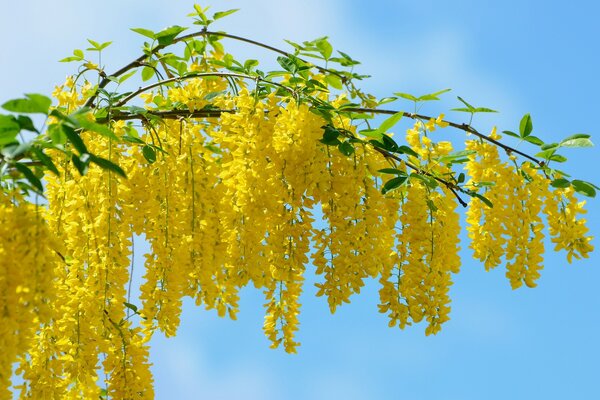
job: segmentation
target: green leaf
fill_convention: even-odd
[[[460,173],[457,179],[456,180],[457,183],[460,184],[465,182],[465,178],[466,178],[464,173]]]
[[[438,208],[435,204],[431,199],[427,199],[426,202],[426,203],[428,207],[432,212],[436,212],[438,209]]]
[[[155,72],[154,68],[148,66],[144,66],[146,67],[143,67],[141,75],[142,79],[143,82],[147,81],[153,77],[155,73]]]
[[[76,150],[77,150],[80,156],[84,154],[89,153],[83,141],[77,132],[71,127],[65,124],[61,125],[63,132]]]
[[[376,103],[379,105],[381,105],[393,102],[397,100],[397,97],[385,97],[381,99]]]
[[[17,118],[17,121],[21,129],[26,130],[33,132],[39,133],[39,132],[35,127],[32,120],[28,117],[23,115],[19,115]]]
[[[16,99],[10,100],[3,104],[2,106],[5,110],[18,113],[36,113],[47,114],[52,102],[51,99],[43,95],[37,94],[25,94],[26,98]]]
[[[104,125],[93,122],[89,120],[83,115],[76,117],[79,122],[81,127],[86,130],[98,133],[103,136],[113,140],[118,141],[119,139],[111,129]]]
[[[535,136],[530,135],[530,136],[525,137],[524,140],[535,145],[540,146],[544,144],[544,143],[542,140]]]
[[[339,151],[346,156],[349,156],[353,154],[355,150],[351,143],[347,142],[343,142],[338,145],[338,147]]]
[[[130,309],[135,313],[139,312],[138,311],[138,307],[135,305],[127,302],[123,302],[124,306],[129,309]]]
[[[21,127],[17,120],[12,116],[4,115],[0,115],[0,145],[2,145],[13,142],[20,131]]]
[[[177,35],[186,30],[187,28],[176,25],[165,28],[165,29],[155,34],[155,37],[158,41],[159,45],[166,46],[172,44]]]
[[[568,180],[563,178],[557,178],[551,182],[551,186],[558,188],[566,188],[570,186],[571,184],[572,183]]]
[[[395,92],[394,95],[412,101],[417,102],[418,100],[418,98],[410,94],[406,93],[399,92]]]
[[[419,156],[413,149],[408,146],[404,145],[400,145],[396,151],[396,152],[402,154],[406,154],[412,156],[416,158],[419,158]]]
[[[292,59],[291,57],[279,56],[277,59],[278,63],[287,71],[293,74],[294,74],[299,71],[298,70],[298,66],[299,67],[295,57]]]
[[[574,134],[562,140],[565,141],[573,139],[581,139],[581,138],[585,139],[589,139],[591,136],[588,134]]]
[[[40,193],[44,192],[43,186],[39,178],[25,165],[21,163],[15,163],[14,165],[17,170],[23,174],[23,175],[31,185],[34,188]]]
[[[74,56],[80,58],[82,61],[84,58],[84,53],[83,51],[79,49],[75,49],[73,52]]]
[[[338,139],[338,138],[341,133],[334,127],[330,125],[326,125],[324,128],[324,133],[322,138],[320,142],[326,145],[333,145],[337,146],[341,143]]]
[[[73,56],[69,56],[71,57],[66,57],[62,59],[59,60],[59,62],[66,62],[81,61],[84,59],[79,57]]]
[[[141,28],[130,28],[130,30],[147,37],[151,39],[156,39],[156,34],[152,31],[147,29]]]
[[[511,131],[508,131],[506,130],[501,133],[508,135],[509,136],[511,136],[517,138],[521,138],[519,137],[521,136]]]
[[[135,69],[125,74],[118,78],[118,83],[121,84],[127,80],[129,78],[134,75],[137,71]]]
[[[426,94],[418,97],[416,101],[431,101],[440,100],[438,96],[448,92],[452,90],[450,89],[445,89],[440,91],[429,94]]]
[[[458,96],[457,95],[457,99],[464,104],[467,108],[467,109],[472,110],[476,108],[470,104],[463,99],[462,97]]]
[[[382,190],[382,194],[385,194],[391,191],[400,187],[406,183],[408,179],[408,176],[400,176],[393,178],[386,182],[383,186]]]
[[[142,148],[142,153],[145,159],[151,164],[155,162],[156,160],[156,151],[151,147],[147,145]]]
[[[483,107],[477,107],[472,110],[473,113],[498,113],[498,111],[489,108]]]
[[[577,180],[573,180],[572,185],[574,189],[577,193],[579,193],[588,197],[594,198],[596,195],[596,191],[594,187],[595,186],[590,183],[585,181]]]
[[[545,149],[544,150],[544,146],[543,146],[540,148],[544,151],[538,152],[539,153],[535,154],[535,157],[543,158],[547,160],[556,152],[557,146],[552,147]]]
[[[324,37],[316,41],[316,46],[319,52],[324,58],[325,60],[329,60],[331,56],[333,51],[333,47],[332,46],[328,41],[326,37]]]
[[[410,178],[413,179],[417,179],[421,181],[428,187],[432,189],[435,189],[438,185],[437,181],[432,177],[427,175],[420,174],[415,172],[414,172],[410,174]]]
[[[493,203],[488,199],[484,196],[478,193],[473,193],[473,196],[479,199],[490,208],[493,208]]]
[[[463,150],[454,153],[439,157],[438,160],[441,163],[450,163],[457,162],[458,164],[458,161],[466,158],[470,155],[471,155],[477,152],[474,150]]]
[[[574,148],[585,147],[592,147],[594,146],[590,139],[588,138],[583,137],[579,137],[577,138],[568,138],[561,141],[560,144],[561,147],[570,147]]]
[[[88,155],[86,152],[79,157],[75,154],[71,154],[71,159],[74,165],[82,177],[83,176],[87,173],[87,171],[89,166],[89,162]]]
[[[343,87],[342,79],[338,76],[333,74],[328,74],[325,76],[325,80],[327,84],[336,89],[341,90]]]
[[[126,174],[122,168],[113,162],[109,160],[95,155],[89,154],[89,161],[97,165],[103,169],[108,170],[117,174],[124,178],[127,178]]]
[[[382,138],[383,134],[377,129],[366,129],[359,131],[360,134],[367,137],[371,137],[379,140],[380,139]]]
[[[343,60],[339,61],[342,66],[352,66],[360,64],[360,62],[351,58],[349,55],[343,52],[338,50],[337,52],[342,56]]]
[[[549,143],[541,146],[540,149],[544,151],[547,150],[556,149],[560,146],[559,145],[558,143]]]
[[[232,14],[240,10],[238,9],[230,9],[230,10],[218,12],[214,13],[213,18],[215,21],[222,18]]]
[[[519,129],[520,134],[521,138],[524,138],[530,135],[533,129],[533,127],[531,117],[529,113],[523,116],[520,122]]]
[[[256,67],[259,65],[259,61],[254,59],[249,59],[244,62],[244,69],[247,71],[251,71]]]
[[[383,144],[383,148],[387,150],[392,152],[396,152],[399,147],[397,143],[389,136],[384,134],[381,140]]]
[[[46,168],[57,176],[59,176],[59,172],[57,168],[51,158],[44,153],[43,150],[36,147],[32,147],[32,151],[36,157]]]
[[[557,154],[554,154],[549,157],[550,162],[551,161],[560,162],[560,163],[568,161],[567,160],[567,158],[561,155]]]
[[[382,122],[378,129],[381,133],[385,133],[387,132],[402,119],[403,115],[403,111],[401,111],[394,114],[393,115]]]
[[[109,46],[113,42],[106,42],[101,44],[91,39],[87,39],[87,41],[94,47],[86,49],[89,51],[100,51],[104,49]]]
[[[472,114],[479,113],[494,113],[498,111],[489,108],[483,107],[475,107],[470,104],[460,96],[457,96],[457,99],[461,102],[467,107],[465,108],[454,108],[450,111],[467,112]]]
[[[392,168],[386,168],[378,170],[378,172],[388,174],[401,175],[405,176],[407,175],[405,171],[400,170]]]

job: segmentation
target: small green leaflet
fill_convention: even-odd
[[[222,18],[232,14],[240,10],[238,9],[229,9],[231,10],[216,12],[213,16],[213,18],[215,21]]]
[[[589,197],[594,198],[596,195],[595,185],[591,184],[591,183],[579,180],[573,180],[571,183],[573,187],[576,192],[586,196]]]
[[[94,47],[90,48],[87,48],[88,51],[100,51],[104,49],[109,46],[109,45],[113,43],[111,41],[103,43],[101,43],[101,44],[93,40],[89,39],[86,40]]]
[[[407,175],[405,171],[400,170],[392,168],[386,168],[378,170],[378,172],[387,174],[402,175],[406,176]]]
[[[123,302],[123,303],[126,308],[130,309],[135,313],[137,314],[138,312],[138,307],[135,305],[127,302]]]
[[[519,130],[521,138],[525,138],[530,135],[533,129],[533,127],[531,117],[529,113],[523,116],[520,122]]]
[[[145,159],[151,164],[155,162],[156,160],[156,151],[151,147],[147,145],[142,148],[142,152]]]
[[[557,178],[551,182],[551,186],[558,188],[566,188],[570,186],[571,184],[572,183],[568,180],[563,178]]]
[[[34,113],[47,114],[52,102],[50,98],[40,94],[25,94],[26,98],[16,99],[10,100],[3,104],[2,106],[5,110],[18,113]]]
[[[382,189],[382,194],[385,194],[391,191],[400,187],[406,183],[408,179],[408,176],[400,176],[391,179],[385,183]]]
[[[422,96],[417,97],[411,94],[399,92],[393,94],[397,96],[414,102],[440,100],[438,96],[448,92],[452,90],[450,89],[443,89],[445,90],[438,91],[433,93],[421,95]]]
[[[19,163],[15,163],[14,165],[17,170],[22,173],[27,180],[36,191],[43,194],[43,186],[39,178],[35,176],[35,175],[26,165]]]
[[[113,162],[107,159],[90,154],[89,157],[89,161],[97,165],[103,169],[108,170],[114,172],[124,178],[127,178],[126,174],[122,168]]]
[[[394,114],[382,122],[378,129],[381,133],[386,133],[401,120],[404,114],[402,111],[401,111]]]
[[[581,147],[593,147],[593,144],[590,139],[590,135],[584,134],[576,134],[563,139],[560,143],[560,147],[570,147],[574,148]]]
[[[479,113],[495,113],[499,111],[484,107],[475,107],[470,104],[463,99],[462,97],[458,96],[457,95],[457,99],[463,103],[466,107],[467,108],[454,108],[450,111],[467,112],[472,114]]]
[[[355,149],[354,148],[351,143],[347,142],[343,142],[338,145],[338,147],[339,151],[346,156],[349,156],[353,154]]]
[[[164,46],[169,45],[173,43],[177,35],[186,30],[187,28],[176,25],[165,28],[159,32],[154,35],[158,41],[159,45]]]
[[[155,39],[156,38],[156,34],[152,31],[147,29],[141,28],[130,28],[130,30],[147,37],[151,39]]]

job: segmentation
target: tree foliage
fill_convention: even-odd
[[[336,53],[326,37],[300,43],[289,42],[289,51],[212,29],[212,24],[237,10],[209,13],[198,5],[190,15],[200,30],[185,34],[186,28],[174,25],[156,33],[140,27],[132,30],[144,37],[143,54],[112,74],[93,59],[111,44],[88,40],[90,47],[61,60],[78,64],[77,72],[53,92],[54,101],[38,93],[5,102],[0,117],[0,307],[3,311],[0,323],[0,398],[9,397],[13,362],[24,381],[19,387],[23,398],[153,398],[147,343],[157,329],[169,336],[176,335],[183,297],[189,296],[206,308],[236,319],[240,288],[250,284],[264,292],[266,312],[263,330],[273,346],[295,353],[301,292],[307,267],[320,276],[317,295],[326,297],[331,313],[361,290],[368,278],[380,281],[380,312],[388,315],[390,327],[426,322],[426,334],[435,334],[449,318],[452,275],[459,272],[459,206],[466,208],[466,226],[473,254],[488,270],[504,264],[511,287],[535,286],[543,266],[544,238],[549,235],[556,251],[565,250],[568,259],[586,257],[593,249],[578,195],[594,197],[597,187],[553,167],[568,160],[560,152],[563,147],[592,147],[589,134],[574,134],[557,143],[545,143],[540,135],[534,136],[532,118],[527,113],[513,130],[486,134],[472,126],[475,114],[496,112],[458,97],[459,105],[451,111],[466,113],[469,123],[446,121],[444,114],[429,117],[418,112],[427,102],[439,100],[449,89],[418,96],[402,92],[380,99],[363,92],[357,84],[366,77],[354,71],[359,62],[340,50]],[[258,59],[238,60],[224,50],[224,40],[235,40],[275,52],[278,70],[262,71]],[[134,237],[142,236],[150,245],[138,298],[133,298]],[[398,127],[402,119],[411,121],[402,136]],[[129,91],[120,89],[137,79],[140,85]],[[412,112],[384,108],[391,102]],[[466,135],[463,142],[448,139],[457,133]]]

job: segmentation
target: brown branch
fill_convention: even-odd
[[[173,110],[161,111],[149,110],[143,113],[113,112],[110,116],[110,120],[116,121],[121,120],[132,120],[136,119],[145,120],[149,114],[150,115],[165,119],[196,118],[215,118],[224,113],[234,113],[238,110],[229,109],[231,110],[215,109],[204,109],[195,111],[185,110]],[[109,118],[98,118],[95,122],[102,124],[109,122]]]
[[[207,31],[206,28],[201,31],[182,36],[178,38],[174,39],[172,43],[165,45],[159,45],[152,49],[148,54],[144,54],[132,61],[113,73],[109,75],[104,74],[103,78],[98,85],[98,90],[107,86],[112,80],[108,78],[115,78],[127,72],[132,69],[145,65],[145,60],[171,45],[197,37],[204,36],[213,35],[240,41],[264,48],[283,55],[287,57],[294,57],[303,62],[314,66],[318,71],[335,75],[341,78],[342,82],[346,82],[347,78],[338,72],[316,65],[285,51],[257,41],[243,37],[222,32]],[[84,107],[94,107],[93,103],[97,97],[97,92],[89,98],[84,105]]]
[[[541,167],[545,167],[545,163],[533,157],[510,146],[506,145],[491,137],[479,132],[469,124],[460,124],[444,120],[448,125],[460,130],[470,133],[503,149],[508,153],[514,153],[523,156]],[[384,114],[394,115],[400,111],[355,107],[357,108],[346,108],[341,111],[365,113]],[[434,118],[430,116],[406,112],[402,112],[403,116],[417,120],[429,120]]]
[[[115,103],[113,107],[120,107],[122,106],[138,95],[151,89],[167,84],[175,82],[181,82],[188,79],[207,77],[229,77],[253,80],[257,82],[264,82],[284,89],[290,92],[295,97],[297,96],[296,92],[291,88],[276,82],[269,81],[256,76],[252,76],[244,74],[220,72],[209,72],[205,73],[191,73],[181,77],[178,77],[162,80],[138,89],[127,96],[123,99],[116,103]]]

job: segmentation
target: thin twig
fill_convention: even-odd
[[[244,74],[221,72],[207,72],[205,73],[191,73],[184,76],[167,79],[153,83],[144,87],[141,87],[118,102],[116,102],[113,107],[117,108],[122,106],[138,95],[154,88],[174,82],[181,82],[188,79],[207,77],[229,77],[253,80],[257,82],[262,82],[282,88],[290,92],[295,98],[298,94],[291,88],[276,82],[268,81],[256,76],[252,76]]]
[[[343,83],[347,82],[347,77],[336,71],[332,70],[316,65],[285,51],[257,41],[243,37],[222,32],[207,31],[206,28],[201,31],[182,36],[178,38],[174,39],[172,43],[165,45],[159,45],[152,49],[148,54],[144,54],[132,61],[110,75],[105,75],[98,85],[98,89],[104,88],[111,82],[111,78],[115,78],[120,76],[134,68],[146,65],[145,60],[171,45],[191,39],[196,37],[213,35],[240,41],[264,48],[283,55],[287,57],[294,57],[303,62],[315,67],[318,71],[335,75],[341,78]],[[97,92],[87,100],[83,107],[93,107],[94,102],[97,97]]]
[[[448,125],[460,130],[470,133],[480,138],[496,145],[504,149],[508,153],[513,153],[518,154],[532,161],[541,167],[545,166],[544,162],[533,157],[510,146],[506,145],[491,137],[479,132],[469,124],[461,124],[444,120]],[[348,112],[371,113],[378,114],[387,114],[391,115],[396,114],[400,111],[357,107],[355,108],[345,108],[341,111]],[[417,120],[429,120],[434,118],[430,116],[407,112],[401,112],[405,117]]]

